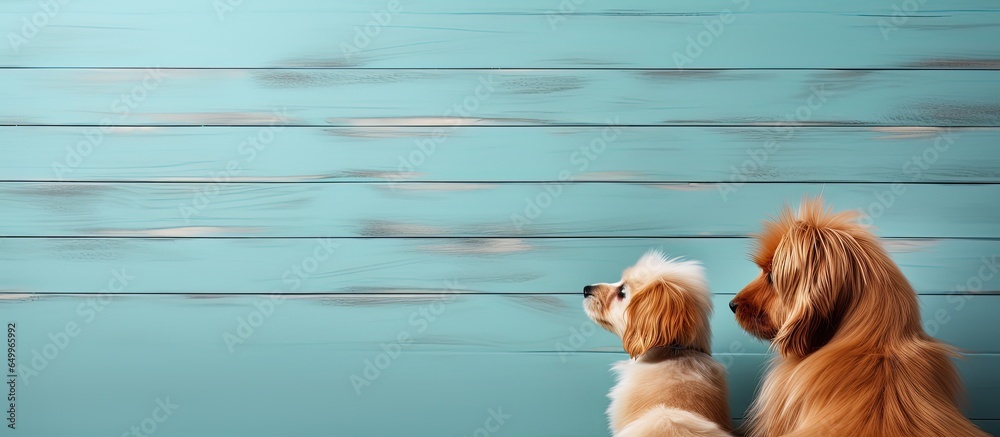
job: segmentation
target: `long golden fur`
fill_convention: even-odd
[[[787,207],[757,237],[755,260],[762,274],[738,293],[730,305],[740,325],[754,336],[770,341],[778,354],[749,413],[748,436],[906,436],[982,436],[986,435],[963,416],[957,405],[963,388],[952,359],[959,354],[951,347],[928,336],[922,328],[917,297],[910,284],[884,250],[876,236],[855,221],[855,214],[849,212],[833,213],[818,199],[805,199],[795,217]]]
[[[705,284],[701,266],[695,262],[666,259],[660,252],[650,252],[625,271],[620,282],[589,285],[584,290],[584,307],[590,319],[622,338],[623,347],[633,359],[617,363],[618,383],[609,394],[612,401],[608,409],[610,427],[616,436],[728,436],[731,429],[724,367],[710,356],[711,335],[709,320],[712,309],[710,294]]]

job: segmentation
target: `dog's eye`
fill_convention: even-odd
[[[626,294],[625,291],[626,287],[625,284],[624,284],[619,287],[617,294],[617,298],[620,299],[624,299]]]

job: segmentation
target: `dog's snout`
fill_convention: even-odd
[[[588,285],[583,288],[583,293],[584,297],[589,297],[593,295],[594,293],[594,289],[595,287],[591,285]]]
[[[733,313],[736,313],[739,304],[736,299],[734,299],[729,302],[729,307]]]

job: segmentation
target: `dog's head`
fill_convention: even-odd
[[[661,252],[649,251],[634,265],[626,269],[618,282],[593,284],[584,287],[584,308],[588,316],[599,325],[619,336],[625,349],[631,357],[636,357],[655,347],[674,345],[709,352],[710,344],[709,317],[712,309],[711,298],[704,279],[703,269],[698,262],[666,258]]]
[[[753,259],[761,270],[759,276],[738,293],[729,305],[740,325],[752,335],[772,342],[783,356],[803,357],[825,345],[841,329],[845,314],[867,305],[873,318],[895,312],[902,318],[909,317],[909,308],[874,309],[876,305],[893,305],[891,297],[876,295],[886,290],[898,290],[903,297],[907,291],[912,295],[912,289],[871,232],[855,221],[856,215],[852,212],[833,213],[824,206],[821,199],[804,199],[796,216],[786,207],[775,220],[765,223],[764,231],[756,236],[757,245]],[[887,321],[877,319],[868,321],[874,325]],[[866,288],[874,289],[873,293],[863,294]],[[898,301],[899,306],[906,302],[905,298]]]

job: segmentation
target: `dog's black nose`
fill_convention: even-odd
[[[588,285],[583,288],[583,293],[584,297],[589,297],[593,295],[593,291],[595,287]]]
[[[729,307],[733,313],[736,313],[738,306],[739,305],[735,298],[729,302]]]

